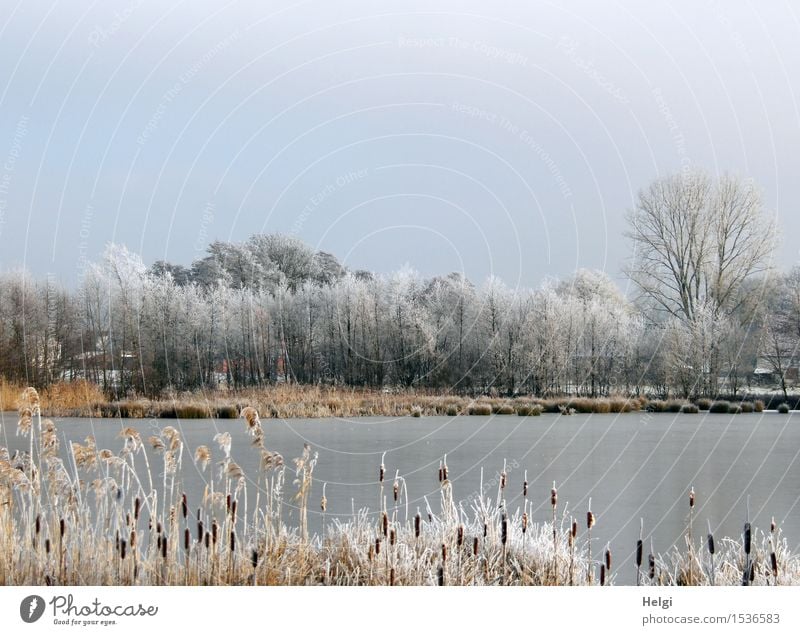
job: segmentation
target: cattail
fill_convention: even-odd
[[[257,568],[259,555],[258,556],[258,552],[256,549],[252,549],[251,554],[251,564],[254,569]]]
[[[710,532],[707,537],[707,547],[710,555],[714,555],[715,551],[715,547],[714,538],[713,536]]]
[[[414,522],[415,538],[419,538],[421,533],[421,517],[419,513],[415,514]]]
[[[207,550],[210,546],[210,542],[211,536],[210,534],[207,530],[204,537],[204,545]]]
[[[500,486],[501,490],[505,490],[507,482],[507,475],[505,471],[505,470],[501,473],[501,477]]]
[[[770,554],[770,560],[773,577],[777,578],[778,574],[778,566],[776,553],[773,550]]]
[[[636,564],[637,568],[641,567],[643,554],[643,540],[639,539],[636,546]]]
[[[587,527],[589,530],[594,526],[595,522],[595,516],[591,510],[587,512]]]
[[[161,554],[163,559],[167,559],[167,540],[164,536],[161,540]]]
[[[390,573],[389,586],[394,586],[395,584],[395,578],[396,576],[394,567],[390,568]]]
[[[554,485],[551,490],[551,507],[555,508],[557,505],[558,497],[557,490],[554,483]]]
[[[444,542],[441,547],[442,562],[445,563],[447,560],[448,551],[447,550],[447,546]]]
[[[524,512],[522,518],[522,533],[525,534],[527,530],[528,524],[528,516],[527,512]]]
[[[600,584],[601,586],[605,586],[606,571],[606,567],[605,564],[601,564],[600,569]]]
[[[62,540],[65,534],[66,526],[66,525],[65,521],[62,517],[59,522],[59,525],[60,537]]]
[[[126,527],[130,527],[131,523],[131,517],[129,512],[127,513],[126,514]]]
[[[573,519],[571,530],[571,538],[574,540],[576,538],[578,531],[578,525],[577,521]]]
[[[130,533],[130,546],[132,549],[135,548],[136,544],[136,539],[137,535],[135,529],[132,529]]]
[[[437,571],[437,576],[438,586],[444,586],[445,584],[444,571],[444,567],[440,566]]]
[[[649,577],[652,581],[653,580],[655,576],[655,559],[654,555],[650,552],[648,560],[649,568]]]
[[[181,510],[184,521],[188,516],[188,504],[187,497],[185,493],[182,494],[181,503]]]
[[[744,550],[745,554],[749,555],[751,551],[751,526],[748,521],[744,526]]]
[[[40,534],[41,524],[41,519],[39,514],[38,513],[35,519],[35,533],[37,537]]]
[[[396,531],[393,527],[390,531],[389,535],[390,541],[390,545],[393,546],[396,544]]]
[[[750,565],[749,574],[749,580],[751,583],[754,581],[756,573],[757,563],[753,561]]]
[[[235,551],[235,544],[236,540],[235,535],[235,530],[231,530],[230,533],[230,551],[233,552]]]
[[[526,479],[523,483],[523,497],[526,498],[528,494],[528,482]]]
[[[399,481],[395,480],[393,484],[393,494],[394,502],[397,503],[399,498]]]
[[[477,557],[479,550],[479,539],[476,535],[473,540],[473,556]]]
[[[230,508],[232,518],[236,518],[236,513],[238,502],[235,498],[231,504],[231,510]]]
[[[694,487],[692,487],[689,494],[689,505],[691,510],[694,507],[695,503],[695,492],[693,488]]]
[[[322,512],[326,512],[327,506],[327,499],[325,495],[323,494],[321,498],[320,504],[321,510]]]
[[[385,474],[385,467],[383,461],[382,461],[380,465],[379,472],[379,482],[382,483],[384,482]]]
[[[219,527],[217,521],[214,519],[212,522],[212,541],[214,545],[216,545],[218,540],[218,529]]]
[[[160,521],[158,521],[156,527],[157,534],[161,534],[162,532],[162,525]]]
[[[127,542],[126,540],[122,539],[120,543],[120,556],[122,560],[125,560],[126,556]]]
[[[375,541],[375,555],[378,556],[380,555],[381,547],[381,540],[378,536]]]
[[[459,548],[462,547],[464,540],[464,529],[463,525],[459,525],[458,529],[457,530],[457,545]]]
[[[431,512],[428,512],[427,515],[428,521],[430,524],[433,520],[433,518]]]
[[[443,461],[442,472],[443,481],[447,481],[448,479],[448,469],[446,461],[446,455]]]
[[[373,561],[375,554],[374,547],[373,543],[369,545],[368,554],[368,559],[371,563]]]
[[[198,543],[202,542],[204,535],[204,525],[202,520],[198,520],[197,523],[197,541]]]
[[[770,527],[770,531],[773,535],[775,533],[776,529],[776,523],[774,517],[772,517]]]
[[[605,564],[606,570],[610,573],[611,570],[612,560],[610,548],[608,545],[605,551]]]
[[[483,527],[483,538],[486,539],[488,534],[488,523],[485,521],[484,520]]]
[[[120,539],[119,530],[116,530],[115,535],[115,551],[119,552],[120,546]]]
[[[442,463],[440,460],[438,471],[438,479],[440,483],[443,482],[444,478],[444,473]]]
[[[503,515],[501,525],[501,543],[505,546],[507,542],[508,534],[508,520],[507,516],[504,512]]]
[[[45,550],[47,555],[49,555],[51,550],[51,542],[49,538],[48,537],[45,541]]]
[[[232,499],[231,494],[227,494],[226,499],[226,511],[230,513],[231,507],[231,503]]]
[[[385,511],[382,514],[382,531],[384,538],[386,538],[388,534],[388,515]]]
[[[134,521],[138,521],[140,515],[141,501],[138,495],[135,499],[134,504]]]
[[[190,548],[190,539],[191,537],[189,528],[185,528],[184,533],[184,549],[188,552]]]

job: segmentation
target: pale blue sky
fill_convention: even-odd
[[[579,267],[601,268],[618,279],[629,248],[621,233],[636,192],[656,176],[692,165],[751,176],[763,187],[765,205],[778,215],[784,237],[777,256],[782,268],[799,262],[800,200],[800,10],[786,2],[616,2],[328,1],[210,2],[5,0],[0,18],[0,267],[23,266],[73,284],[85,259],[96,259],[108,241],[123,242],[149,262],[161,258],[188,264],[210,239],[241,240],[258,231],[287,231],[342,258],[350,267],[390,271],[409,261],[425,275],[459,270],[479,281],[492,272],[512,284],[535,285],[548,276],[566,276]]]

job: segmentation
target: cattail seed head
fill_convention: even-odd
[[[166,537],[162,537],[161,540],[161,554],[163,559],[167,559],[167,541]]]
[[[383,463],[380,464],[379,473],[379,482],[383,484],[385,477],[385,467]]]
[[[226,511],[230,512],[232,498],[230,494],[227,494],[226,499]]]
[[[525,534],[527,530],[528,524],[528,516],[527,512],[524,512],[522,518],[522,533]]]
[[[507,482],[507,475],[505,471],[504,470],[501,474],[500,486],[501,490],[505,490]]]
[[[384,538],[387,537],[388,533],[388,515],[385,511],[382,514],[382,531]]]
[[[555,508],[557,506],[558,496],[556,487],[554,485],[551,490],[551,507]]]
[[[185,493],[182,494],[181,503],[181,510],[183,518],[186,519],[188,515],[188,504],[187,497]]]
[[[390,571],[390,573],[389,586],[393,586],[395,585],[395,581],[396,575],[394,567],[392,567]]]
[[[184,549],[188,552],[190,548],[190,530],[187,528],[185,528],[184,533]]]
[[[448,467],[446,463],[446,459],[443,461],[442,472],[443,481],[447,481],[448,479]]]
[[[772,517],[770,527],[770,531],[773,535],[775,533],[776,529],[776,523],[774,517]]]
[[[473,538],[473,556],[477,557],[479,550],[479,539],[477,536]]]
[[[375,549],[373,544],[369,544],[368,555],[368,559],[371,563],[373,561],[375,554]]]
[[[694,507],[695,503],[695,493],[693,487],[692,487],[689,494],[689,505],[691,510]]]
[[[778,574],[778,567],[776,554],[773,550],[770,554],[770,558],[771,568],[773,576],[777,578]]]
[[[396,544],[396,529],[392,528],[389,533],[390,545],[393,546]]]
[[[508,519],[506,514],[504,513],[502,518],[501,525],[501,543],[505,546],[507,542],[508,536]]]
[[[641,567],[642,563],[643,553],[643,540],[639,539],[636,546],[636,563],[637,567]]]
[[[218,531],[219,527],[217,521],[214,519],[212,522],[212,541],[214,545],[216,545],[218,540]]]
[[[130,513],[126,513],[126,526],[129,527],[130,527],[131,523],[131,518]]]
[[[578,529],[578,524],[576,520],[573,520],[571,530],[571,536],[573,540],[577,537]]]
[[[444,571],[444,567],[440,566],[437,571],[437,578],[438,586],[444,586],[445,584]]]
[[[399,496],[399,483],[396,479],[393,484],[393,494],[394,502],[398,502]]]
[[[421,517],[419,513],[418,512],[415,516],[414,522],[415,538],[419,538],[421,533]]]
[[[205,535],[204,536],[204,545],[207,550],[210,546],[210,542],[211,538],[210,532],[206,531]]]
[[[138,521],[140,515],[141,501],[138,495],[135,499],[134,504],[134,521]]]
[[[127,545],[127,541],[123,539],[120,544],[120,556],[122,560],[125,560],[126,556]]]
[[[441,547],[441,551],[442,561],[444,564],[447,560],[447,557],[448,553],[447,546],[444,542]]]
[[[601,586],[605,586],[606,576],[606,568],[605,564],[601,564],[600,569],[600,584]]]
[[[48,554],[49,556],[51,549],[51,542],[49,538],[48,537],[45,541],[45,548],[46,554]]]
[[[38,536],[40,532],[41,526],[41,519],[39,514],[37,514],[35,521],[35,534]]]
[[[649,568],[649,577],[651,580],[654,579],[655,575],[655,558],[653,554],[649,554],[648,562]]]
[[[587,528],[590,529],[594,526],[595,522],[595,516],[592,511],[588,511],[587,514]]]
[[[231,503],[231,516],[236,519],[236,514],[238,502],[235,498]]]
[[[607,571],[610,572],[611,570],[612,560],[610,548],[605,549],[605,566]]]
[[[229,544],[231,552],[235,551],[236,538],[235,535],[235,530],[231,530],[230,533],[230,544]]]
[[[745,554],[749,555],[751,551],[751,526],[748,521],[744,526],[743,537],[744,535],[744,548]]]
[[[136,531],[134,528],[130,533],[130,546],[132,549],[136,547],[136,540],[137,536]]]
[[[526,479],[523,483],[523,497],[527,497],[528,493],[528,482]]]
[[[65,521],[62,517],[59,522],[59,527],[60,537],[63,539],[66,529],[66,525]]]
[[[198,543],[202,542],[204,535],[204,524],[202,520],[198,520],[197,523],[197,535],[196,533],[197,538],[196,538]]]
[[[160,521],[158,521],[156,525],[156,528],[157,534],[161,534],[162,532],[162,525]]]
[[[381,540],[378,536],[375,541],[375,552],[376,556],[380,555],[381,547]]]
[[[713,535],[710,532],[707,537],[707,546],[709,553],[709,554],[714,555],[715,551],[715,546],[714,539]]]
[[[115,535],[115,551],[119,552],[120,546],[120,539],[119,530],[116,530]]]
[[[486,539],[488,534],[488,523],[485,521],[484,520],[483,527],[483,538]]]
[[[443,468],[441,460],[439,465],[438,472],[438,479],[440,483],[443,482],[444,478],[444,473]]]
[[[258,552],[256,549],[252,549],[251,554],[251,564],[253,568],[253,569],[257,568],[258,562],[259,557]]]
[[[462,547],[464,540],[464,529],[463,525],[459,525],[458,529],[457,530],[457,545],[459,548]]]

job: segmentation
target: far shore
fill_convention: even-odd
[[[59,417],[201,419],[236,419],[246,405],[256,408],[262,418],[312,418],[378,416],[401,417],[480,415],[538,416],[544,413],[570,414],[589,413],[667,412],[693,414],[705,411],[734,414],[775,410],[787,412],[798,407],[800,396],[790,395],[787,400],[780,394],[752,394],[732,396],[663,399],[640,396],[565,396],[542,398],[519,395],[515,396],[438,394],[432,392],[287,384],[234,391],[219,390],[168,395],[157,399],[134,397],[116,400],[107,398],[97,386],[88,382],[65,382],[39,390],[42,416]],[[4,383],[0,387],[0,410],[9,411],[16,408],[22,388]]]

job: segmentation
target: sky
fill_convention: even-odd
[[[696,168],[754,179],[782,233],[775,263],[783,269],[800,262],[796,237],[800,231],[800,8],[787,2],[707,1],[604,2],[312,0],[291,1],[3,0],[0,27],[0,270],[21,267],[72,286],[109,242],[123,243],[149,263],[160,258],[189,265],[211,240],[242,241],[255,232],[285,232],[336,255],[350,268],[390,272],[408,263],[427,276],[459,271],[476,281],[495,274],[512,286],[538,286],[544,279],[566,277],[579,268],[601,269],[625,287],[622,271],[632,247],[623,234],[638,191],[660,176]]]

